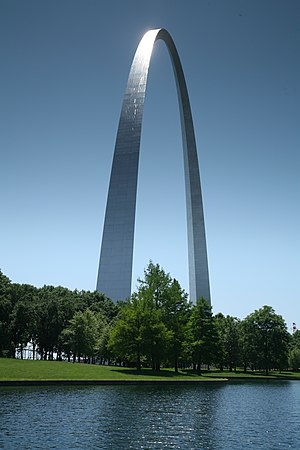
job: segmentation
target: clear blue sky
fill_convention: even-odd
[[[165,27],[171,33],[181,57],[189,91],[197,140],[204,202],[213,311],[243,317],[267,303],[286,319],[289,329],[293,321],[300,327],[300,246],[299,177],[300,161],[300,2],[296,0],[155,0],[149,1],[101,0],[0,0],[0,178],[1,200],[0,236],[0,268],[15,282],[40,286],[48,284],[88,290],[95,289],[106,199],[115,138],[123,94],[132,58],[139,41],[147,29]],[[150,258],[159,263],[188,290],[187,248],[183,167],[178,107],[170,60],[163,42],[155,45],[150,72],[143,127],[137,212],[133,287]]]

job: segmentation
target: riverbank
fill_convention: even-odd
[[[131,384],[140,383],[144,384],[161,383],[167,384],[182,383],[193,383],[212,382],[232,380],[260,380],[264,379],[273,380],[291,380],[300,379],[300,374],[293,372],[273,372],[268,376],[258,372],[249,373],[237,372],[204,371],[200,376],[191,370],[175,372],[171,369],[162,369],[158,372],[154,372],[150,369],[143,369],[139,372],[134,369],[116,366],[107,366],[73,363],[54,361],[41,361],[23,360],[0,358],[0,386],[32,385],[71,384],[89,385],[92,384]]]

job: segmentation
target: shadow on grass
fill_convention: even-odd
[[[183,378],[181,379],[195,377],[200,376],[195,372],[186,373],[188,372],[186,371],[179,371],[177,374],[174,370],[170,369],[162,369],[159,371],[154,371],[150,369],[141,369],[139,372],[137,369],[133,369],[121,367],[115,367],[112,369],[116,372],[122,373],[126,375],[139,376],[152,377],[167,378],[171,379],[172,378]]]
[[[285,371],[280,373],[278,372],[271,372],[267,376],[264,371],[246,372],[240,370],[229,372],[231,371],[223,371],[223,372],[216,370],[208,371],[210,370],[203,370],[199,376],[198,372],[192,369],[187,369],[181,370],[177,373],[172,369],[162,369],[159,371],[154,371],[149,368],[139,370],[132,368],[118,367],[116,366],[111,369],[116,372],[135,377],[147,377],[171,379],[173,378],[180,379],[211,378],[229,378],[233,379],[237,378],[254,379],[300,379],[300,373],[290,372]]]
[[[213,378],[216,377],[225,377],[231,379],[239,378],[252,379],[284,379],[286,380],[291,379],[296,380],[300,379],[300,372],[283,371],[281,372],[274,371],[270,371],[267,376],[265,371],[250,371],[244,372],[243,370],[229,371],[222,371],[214,370],[210,371],[206,370],[203,370],[201,375]],[[189,372],[189,370],[186,371]]]

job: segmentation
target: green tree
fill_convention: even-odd
[[[289,354],[288,359],[290,369],[291,367],[294,371],[298,371],[300,368],[300,330],[296,330],[290,337],[289,346]]]
[[[36,302],[36,335],[35,339],[42,359],[52,359],[55,352],[57,353],[57,358],[61,360],[64,342],[62,338],[62,333],[69,323],[76,311],[84,309],[84,304],[80,294],[76,291],[73,292],[66,288],[60,286],[56,287],[50,286],[45,286],[38,291],[38,298]]]
[[[96,347],[98,338],[98,326],[97,317],[95,313],[88,309],[83,312],[79,311],[75,313],[73,318],[70,320],[70,324],[66,331],[64,332],[70,346],[72,348],[73,360],[75,362],[77,357],[79,363],[81,357],[84,357],[84,360],[89,362],[94,355],[96,351]]]
[[[102,313],[108,323],[115,319],[119,311],[119,306],[110,299],[103,294],[97,291],[89,292],[91,291],[81,291],[79,294],[82,302],[82,306],[81,310],[87,309],[87,308],[93,311]]]
[[[187,328],[187,335],[186,346],[191,357],[194,367],[197,368],[198,374],[201,374],[201,368],[202,364],[210,364],[217,360],[218,344],[218,335],[216,323],[212,313],[212,309],[208,302],[205,299],[201,298],[193,306]]]
[[[295,348],[300,349],[300,330],[296,330],[291,336],[290,343],[290,348]]]
[[[243,351],[248,351],[250,363],[251,363],[257,368],[263,368],[267,376],[272,368],[281,370],[287,363],[287,359],[289,336],[286,324],[282,316],[276,314],[273,308],[269,306],[263,306],[263,307],[255,311],[244,319],[244,331],[247,335],[247,339],[245,339],[244,344],[247,348]]]
[[[156,308],[162,307],[169,296],[168,295],[169,290],[172,283],[172,279],[169,273],[166,273],[163,268],[161,268],[159,264],[154,264],[151,260],[148,265],[144,271],[144,279],[138,279],[138,293],[143,296],[143,298],[151,299],[151,300]]]
[[[14,284],[11,285],[11,295],[13,307],[10,318],[10,326],[9,326],[11,346],[11,356],[15,357],[16,348],[20,350],[21,359],[23,359],[23,349],[29,341],[34,345],[36,318],[36,313],[35,304],[38,293],[38,289],[32,285],[24,284]]]
[[[143,339],[144,349],[147,357],[151,362],[153,370],[160,370],[160,366],[163,360],[172,359],[175,365],[175,370],[177,370],[181,347],[182,347],[182,334],[180,330],[180,325],[184,320],[184,314],[187,308],[187,296],[181,288],[179,284],[176,280],[172,280],[170,274],[165,272],[163,268],[158,264],[154,264],[151,260],[144,271],[144,278],[138,280],[138,297],[142,303],[147,318],[143,332]]]
[[[161,310],[156,307],[155,302],[152,297],[148,297],[149,292],[143,288],[142,291],[133,294],[131,299],[122,306],[120,316],[112,330],[109,342],[109,347],[117,357],[128,363],[133,364],[140,370],[142,360],[147,360],[151,363],[153,370],[160,370],[160,365],[162,360],[166,355],[167,348],[172,335],[163,322]]]
[[[143,347],[142,349],[143,339],[143,325],[145,321],[143,305],[137,294],[133,294],[131,300],[124,304],[121,310],[119,319],[117,320],[115,325],[111,331],[108,343],[108,347],[116,357],[134,364],[137,368],[137,370],[141,370],[141,362]]]
[[[300,348],[299,348],[293,347],[295,348],[290,349],[288,357],[289,368],[290,368],[294,371],[299,371],[300,369]]]
[[[255,340],[255,331],[253,330],[253,326],[252,322],[244,319],[239,324],[239,338],[240,358],[243,366],[245,374],[249,365],[253,369],[257,367],[258,361],[257,346]]]
[[[240,348],[239,344],[240,340],[239,331],[239,319],[238,319],[229,315],[225,316],[220,313],[215,316],[219,337],[218,356],[218,360],[221,370],[224,365],[231,371],[236,368],[239,362],[240,358]]]
[[[0,269],[0,356],[10,356],[11,343],[10,334],[10,318],[13,306],[11,298],[11,282],[9,278],[3,274]]]
[[[173,335],[172,331],[168,330],[162,319],[162,310],[155,308],[146,299],[142,299],[145,305],[145,320],[143,324],[142,336],[143,348],[147,360],[151,362],[152,369],[159,372],[162,361],[166,360],[168,355],[168,350],[173,339]]]
[[[26,345],[31,339],[33,326],[34,314],[34,310],[32,304],[24,301],[19,301],[15,306],[12,312],[11,316],[10,329],[12,340],[12,346],[15,353],[15,349],[20,348],[20,354],[22,360],[23,358],[23,350]]]
[[[183,354],[186,328],[189,317],[191,306],[188,301],[188,296],[182,288],[177,280],[173,279],[169,285],[162,303],[162,319],[166,327],[171,333],[171,338],[169,348],[168,356],[174,367],[175,372],[178,372],[179,361]]]
[[[110,322],[111,323],[104,322],[98,339],[96,355],[101,365],[102,364],[108,363],[109,364],[112,358],[113,357],[112,352],[109,346],[109,341],[113,328],[114,321]]]

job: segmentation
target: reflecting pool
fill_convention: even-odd
[[[129,449],[239,449],[300,449],[300,381],[273,381],[237,382],[223,383],[205,383],[194,385],[100,386],[76,387],[22,387],[0,388],[0,449],[112,449],[116,450]]]

